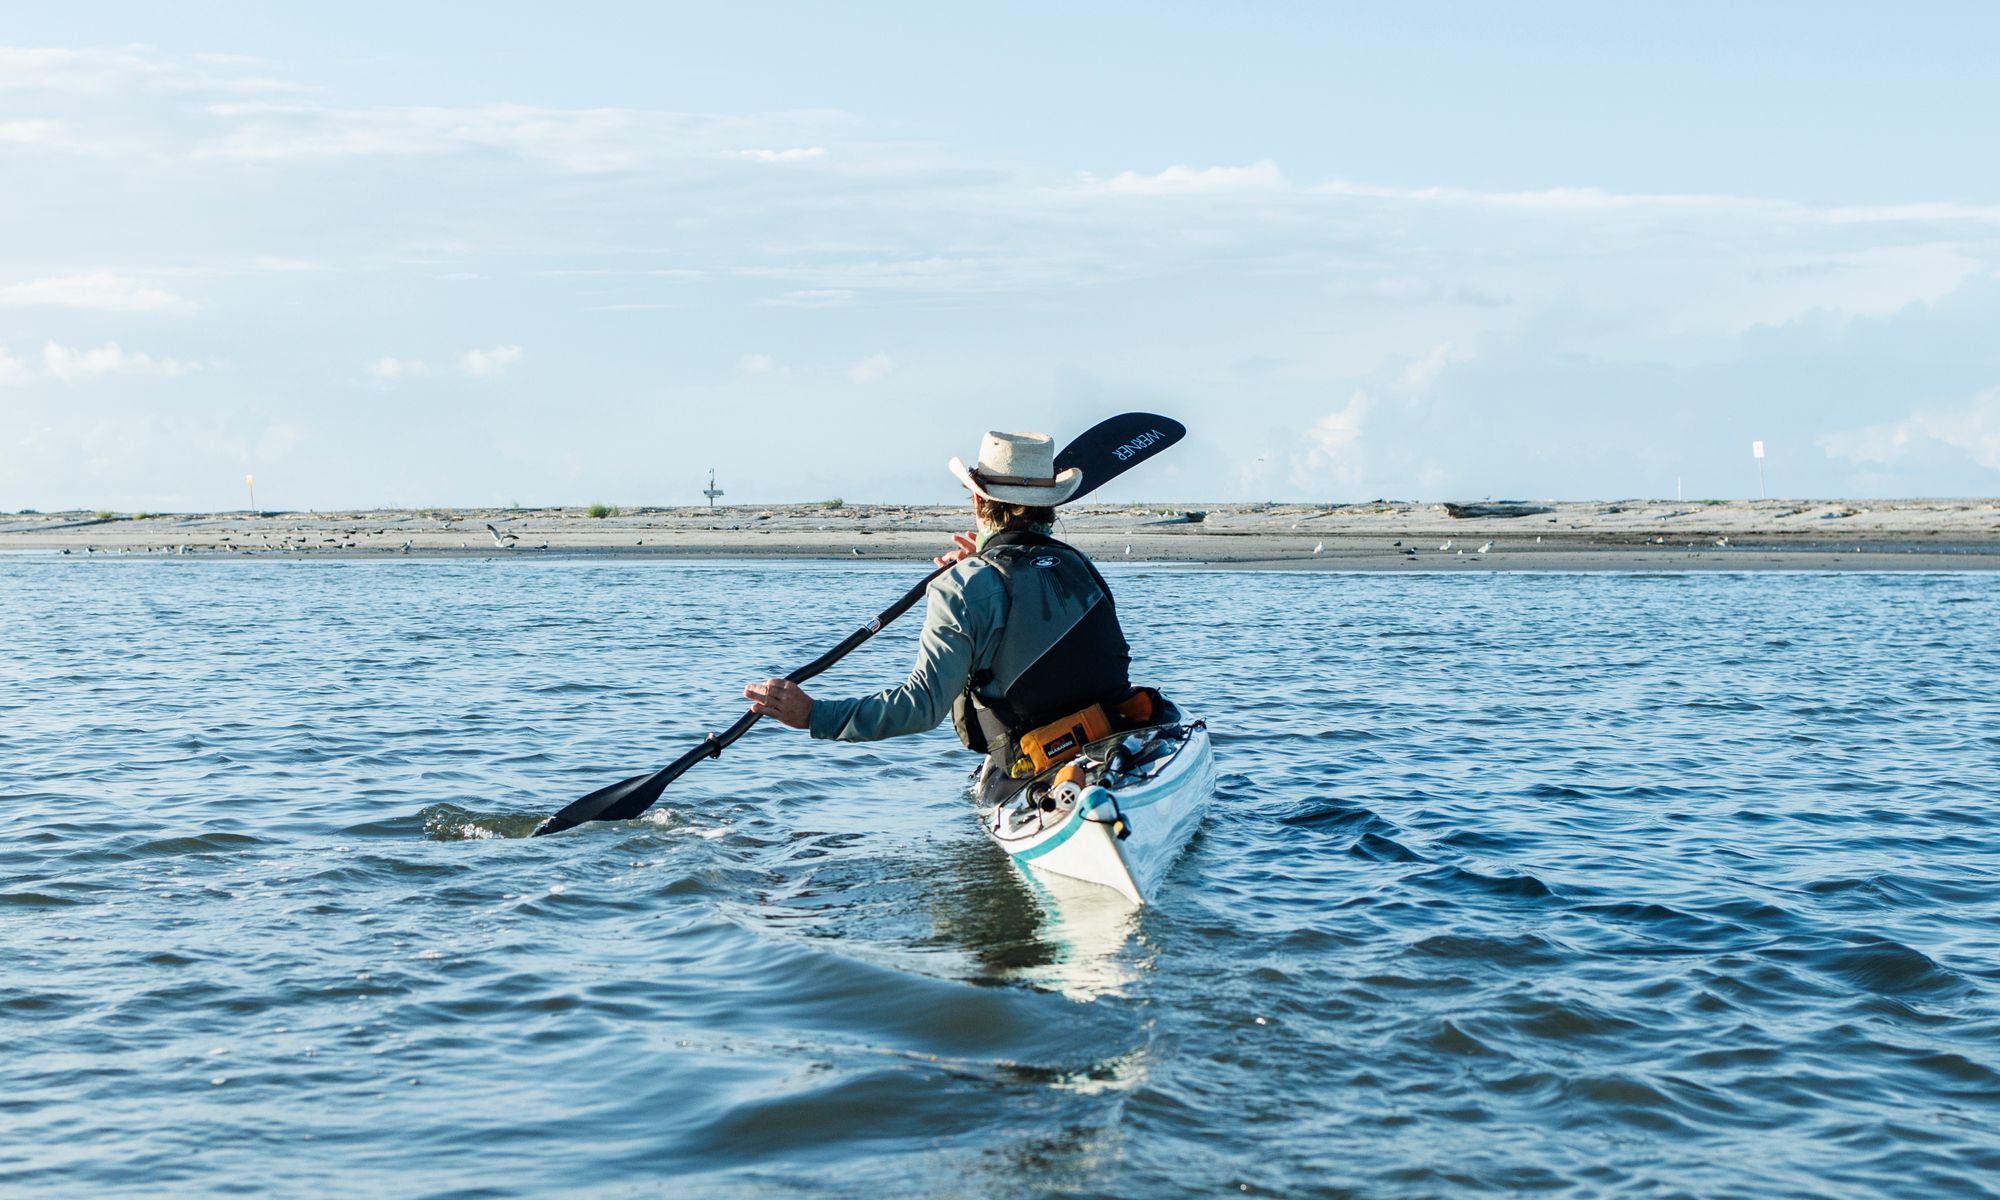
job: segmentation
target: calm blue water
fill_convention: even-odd
[[[7,1194],[1212,1195],[2000,1196],[2000,579],[1987,575],[1345,575],[1120,571],[1113,577],[1146,674],[1213,723],[1222,781],[1211,817],[1158,904],[1140,913],[1031,885],[983,842],[961,792],[968,760],[945,733],[871,747],[833,747],[768,727],[681,779],[646,821],[521,841],[540,814],[673,755],[738,712],[741,682],[807,659],[901,591],[918,568],[501,563],[0,562],[0,1009],[0,1191]],[[900,678],[917,632],[912,615],[819,683],[839,695]]]

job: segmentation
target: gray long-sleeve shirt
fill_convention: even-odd
[[[932,729],[944,720],[974,672],[991,667],[1005,620],[1007,600],[1001,574],[976,556],[963,561],[933,582],[926,591],[926,609],[916,663],[904,684],[862,698],[814,700],[808,729],[813,738],[849,741],[873,741]]]

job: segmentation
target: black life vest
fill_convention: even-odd
[[[979,556],[999,572],[1007,599],[1000,643],[988,668],[975,671],[954,709],[954,725],[966,746],[982,752],[1006,745],[1019,734],[1098,702],[1114,702],[1129,692],[1129,647],[1118,622],[1110,589],[1088,558],[1075,548],[1042,534],[1008,530],[991,537]]]

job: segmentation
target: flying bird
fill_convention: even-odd
[[[518,541],[518,536],[511,533],[503,535],[494,525],[489,522],[486,527],[491,535],[496,546],[504,548],[509,548],[512,542]]]

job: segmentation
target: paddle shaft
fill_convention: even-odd
[[[794,683],[803,683],[824,671],[906,612],[920,600],[931,583],[955,564],[948,563],[938,567],[904,595],[869,622],[846,636],[841,642],[809,663],[788,673],[785,678]],[[703,744],[663,771],[672,771],[665,783],[702,758],[719,757],[721,751],[736,741],[761,719],[762,713],[747,711],[721,734],[712,736]]]

